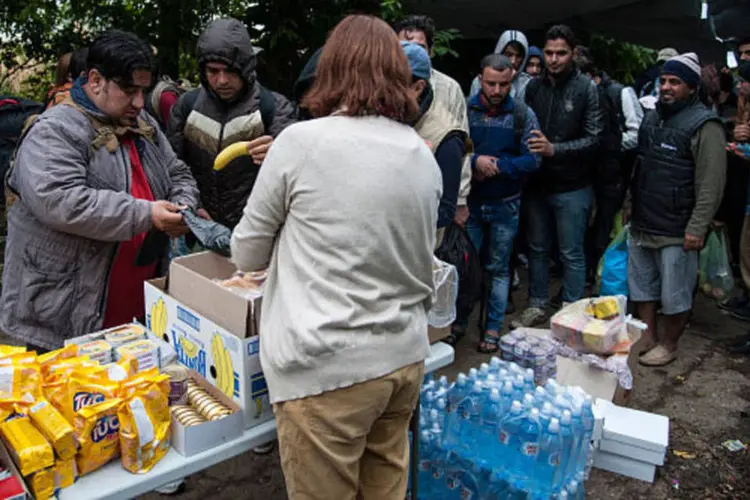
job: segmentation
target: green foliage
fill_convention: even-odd
[[[594,33],[591,38],[589,47],[596,62],[597,67],[608,70],[614,79],[625,84],[632,84],[639,74],[646,68],[656,62],[657,51],[641,46],[608,38]]]
[[[440,57],[449,55],[458,59],[459,55],[451,46],[451,42],[462,38],[460,31],[454,28],[441,30],[436,30],[433,46],[433,53],[435,57]]]

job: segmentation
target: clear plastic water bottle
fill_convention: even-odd
[[[582,406],[578,406],[571,414],[571,428],[573,432],[574,439],[574,443],[566,469],[566,482],[575,479],[582,468],[580,460],[581,454],[581,445],[584,438],[585,429],[582,419]]]
[[[518,488],[527,491],[533,483],[537,459],[538,458],[540,442],[542,435],[542,428],[539,416],[539,409],[533,408],[525,417],[519,433],[519,441],[516,464],[513,468]]]
[[[450,388],[450,384],[447,376],[443,375],[439,379],[437,383],[438,389],[443,389],[447,392]]]
[[[533,395],[530,393],[526,393],[523,398],[522,405],[523,403],[524,410],[527,414],[530,412],[532,408],[535,408]]]
[[[500,359],[499,357],[495,356],[493,356],[490,361],[489,366],[490,364],[490,373],[497,375],[502,368],[503,370],[505,366],[505,362]]]
[[[497,388],[498,386],[498,382],[495,375],[491,373],[489,373],[485,379],[486,380],[482,383],[484,384],[487,395],[489,395],[489,393],[493,388]]]
[[[470,368],[468,376],[468,379],[472,385],[475,381],[479,380],[479,373],[477,369],[475,368]]]
[[[444,436],[443,441],[446,451],[454,450],[461,441],[462,413],[466,404],[470,389],[467,376],[460,372],[455,382],[448,394],[446,410],[447,414],[444,424]]]
[[[526,393],[524,385],[524,380],[522,375],[516,375],[513,381],[513,396],[514,400],[522,401],[525,394]]]
[[[541,498],[549,498],[552,493],[559,490],[562,484],[561,461],[561,456],[563,452],[563,446],[562,439],[560,435],[560,423],[558,419],[552,417],[548,426],[542,436],[539,447],[539,453],[534,476],[535,491],[541,494]]]
[[[595,421],[593,413],[593,402],[591,397],[586,395],[582,408],[582,419],[584,426],[584,443],[582,447],[583,454],[581,458],[583,470],[583,478],[577,478],[579,482],[580,487],[583,483],[583,479],[587,479],[592,465],[592,448],[591,441],[593,434],[594,425]]]
[[[481,418],[481,433],[477,442],[479,459],[478,464],[484,468],[491,469],[497,461],[497,449],[495,437],[497,433],[502,411],[502,406],[501,397],[497,388],[492,388],[489,397],[483,406]]]
[[[503,414],[504,415],[508,413],[514,400],[513,397],[513,386],[511,380],[505,380],[502,390],[501,395]]]
[[[530,368],[526,370],[524,376],[524,387],[527,392],[534,392],[536,387],[534,380],[534,370]]]
[[[543,387],[537,386],[534,391],[535,405],[541,407],[545,402],[549,401],[547,393]]]
[[[490,367],[488,363],[483,363],[480,365],[479,372],[479,376],[482,381],[486,380],[487,375],[491,374],[490,373]]]
[[[560,435],[562,440],[563,450],[561,457],[560,471],[561,484],[564,484],[571,479],[570,470],[570,466],[571,458],[577,446],[578,441],[574,433],[572,426],[572,413],[568,410],[563,410],[560,422]]]
[[[542,428],[546,430],[548,428],[550,421],[553,417],[553,407],[551,403],[545,402],[540,409],[540,421],[542,424]]]
[[[505,480],[512,484],[515,484],[515,459],[518,453],[520,442],[520,431],[525,419],[521,402],[515,399],[512,404],[510,410],[501,421],[499,425],[498,439],[500,448],[496,454],[497,460],[496,470],[501,471],[504,475]]]
[[[421,431],[418,472],[419,494],[419,499],[427,499],[434,498],[433,489],[434,482],[433,475],[433,465],[432,458],[435,453],[435,447],[432,440],[433,434],[428,430]]]
[[[467,453],[463,455],[466,458],[472,458],[476,455],[477,449],[477,443],[480,438],[481,428],[481,417],[484,400],[483,389],[483,385],[480,381],[476,381],[469,397],[469,404],[463,431],[463,446]]]

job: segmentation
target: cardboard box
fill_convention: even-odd
[[[594,467],[630,477],[651,483],[653,483],[655,475],[656,465],[605,452],[600,449],[595,456],[594,463]]]
[[[666,453],[669,442],[669,420],[666,416],[615,406],[608,410],[604,424],[602,440],[613,441],[662,454]]]
[[[144,283],[147,325],[155,334],[169,342],[176,352],[178,362],[199,374],[239,405],[243,412],[244,428],[249,428],[274,418],[268,395],[268,389],[262,373],[259,356],[259,340],[257,336],[241,339],[185,304],[177,300],[166,291],[166,278],[159,278]],[[209,295],[208,291],[202,290],[202,294]]]
[[[625,457],[659,466],[663,465],[665,460],[666,450],[660,451],[656,451],[606,439],[600,440],[600,450],[611,454]]]
[[[170,265],[169,276],[169,293],[175,299],[204,317],[209,318],[229,333],[242,339],[259,335],[261,297],[249,300],[220,285],[216,280],[223,280],[231,277],[237,270],[230,260],[211,251],[207,251],[173,259]]]
[[[240,407],[196,372],[191,370],[190,378],[206,391],[232,410],[233,413],[219,420],[209,421],[200,425],[185,427],[172,415],[171,421],[172,426],[171,445],[182,455],[188,457],[240,437],[243,431],[243,420],[242,411]]]
[[[619,405],[626,405],[630,398],[630,392],[620,387],[618,378],[615,374],[569,358],[557,356],[557,372],[556,381],[562,385],[579,386],[594,399],[601,398]],[[524,333],[542,338],[553,339],[549,329],[523,328]],[[631,358],[636,358],[632,352],[627,361],[630,367]]]
[[[0,491],[7,500],[23,500],[33,498],[26,484],[11,457],[5,443],[0,439],[0,464],[10,472],[11,476],[0,483]]]

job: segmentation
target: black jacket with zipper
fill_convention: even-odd
[[[577,190],[592,184],[592,168],[596,154],[599,150],[602,132],[602,120],[597,88],[594,82],[575,66],[570,73],[559,82],[553,82],[545,71],[541,76],[528,83],[525,96],[526,102],[536,113],[542,131],[554,146],[554,156],[544,158],[539,172],[531,176],[528,188],[551,193],[561,193]]]

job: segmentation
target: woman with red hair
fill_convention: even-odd
[[[281,460],[290,499],[404,499],[407,485],[408,455],[408,422],[417,401],[429,349],[426,316],[433,288],[432,255],[442,182],[434,157],[421,137],[408,125],[419,109],[410,94],[411,71],[394,31],[382,20],[367,16],[348,16],[332,32],[323,49],[313,85],[301,103],[315,119],[290,126],[279,135],[268,153],[244,212],[232,238],[232,259],[243,272],[269,268],[261,315],[261,360],[277,420]]]

